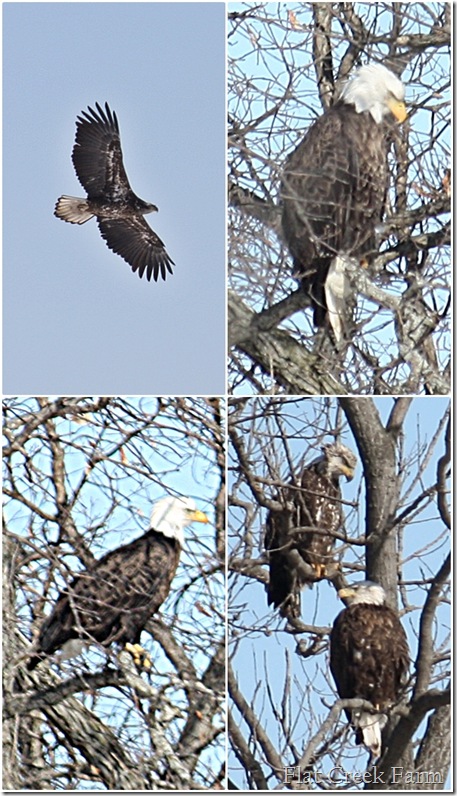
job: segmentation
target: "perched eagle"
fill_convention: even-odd
[[[110,249],[121,256],[141,278],[145,272],[148,282],[153,278],[156,282],[160,275],[164,281],[168,272],[172,274],[173,262],[169,256],[162,241],[146,222],[143,215],[159,210],[155,205],[145,202],[133,193],[124,168],[117,117],[106,102],[104,111],[96,102],[97,113],[90,107],[78,117],[75,143],[72,155],[73,164],[79,181],[88,194],[87,199],[78,198],[64,195],[58,199],[55,209],[55,216],[70,223],[83,224],[95,215],[102,236]]]
[[[377,713],[360,710],[346,711],[347,718],[356,730],[356,743],[365,745],[376,756],[381,755],[382,743],[381,732],[387,722],[386,712],[398,701],[405,687],[410,659],[406,634],[395,611],[386,605],[384,588],[370,581],[365,581],[339,591],[339,596],[347,601],[348,606],[336,617],[330,637],[330,666],[340,698],[358,698],[370,701]]]
[[[59,596],[50,615],[44,621],[38,637],[38,653],[31,657],[27,669],[34,669],[44,656],[62,648],[63,658],[77,655],[84,646],[95,641],[107,646],[115,642],[124,645],[139,645],[141,634],[148,620],[159,608],[167,596],[177,568],[184,540],[183,529],[192,522],[208,522],[206,515],[198,510],[191,498],[175,498],[167,497],[160,500],[154,505],[150,520],[150,529],[137,539],[108,553],[90,567],[78,574]]]
[[[353,452],[340,443],[333,443],[322,447],[323,454],[303,471],[299,485],[283,489],[278,498],[283,505],[283,509],[270,511],[267,518],[265,544],[269,560],[268,604],[279,608],[282,616],[300,617],[300,592],[305,585],[324,578],[336,541],[334,534],[340,530],[342,519],[341,494],[338,480],[344,475],[348,481],[353,478],[357,460]]]
[[[317,327],[329,325],[337,342],[350,335],[345,319],[350,303],[350,286],[345,270],[348,259],[366,265],[377,250],[376,230],[383,217],[389,181],[388,154],[393,123],[405,121],[404,87],[400,80],[382,64],[362,66],[344,87],[334,105],[314,122],[299,145],[289,157],[284,170],[281,191],[283,208],[282,221],[283,234],[293,259],[293,272],[309,295],[314,312],[314,322]]]

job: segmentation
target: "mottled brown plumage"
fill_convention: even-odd
[[[385,713],[397,702],[403,691],[409,666],[409,650],[405,632],[397,615],[385,602],[385,594],[383,588],[369,580],[340,591],[340,596],[348,601],[349,605],[336,617],[330,637],[330,666],[340,698],[358,698],[370,701],[379,714],[372,714],[361,711],[346,711],[347,718],[356,729],[356,743],[363,743],[376,755],[381,754],[381,731],[386,722]]]
[[[268,512],[266,527],[265,546],[269,554],[269,581],[267,589],[268,603],[280,608],[281,615],[300,617],[300,592],[305,585],[325,577],[325,571],[331,561],[336,539],[334,535],[341,528],[342,518],[339,478],[344,475],[348,480],[352,478],[356,464],[356,457],[349,449],[337,442],[324,447],[322,456],[303,470],[300,480],[300,488],[284,488],[278,497],[284,507],[280,510]]]
[[[169,256],[162,241],[144,219],[144,215],[159,210],[155,205],[144,201],[133,193],[123,163],[118,121],[115,113],[106,102],[104,109],[96,102],[96,111],[90,107],[77,118],[76,138],[72,156],[73,163],[78,179],[88,195],[86,199],[64,195],[58,199],[55,209],[55,215],[62,220],[76,224],[84,224],[95,215],[102,236],[109,248],[124,259],[140,278],[145,274],[148,281],[162,279],[173,273],[173,262]]]

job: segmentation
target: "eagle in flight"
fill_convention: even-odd
[[[355,454],[341,443],[332,443],[322,447],[322,455],[303,470],[300,479],[283,488],[278,496],[278,500],[282,505],[282,509],[270,511],[267,517],[265,542],[269,564],[269,581],[267,589],[268,604],[278,607],[282,616],[300,617],[300,594],[305,585],[324,579],[331,563],[336,540],[335,534],[340,530],[343,519],[341,494],[339,480],[343,475],[348,481],[353,478],[357,460]]]
[[[144,215],[158,210],[157,206],[146,202],[135,195],[131,188],[123,163],[118,121],[115,113],[106,102],[104,111],[97,102],[95,111],[89,107],[87,112],[83,111],[77,119],[75,144],[73,149],[72,160],[78,179],[87,193],[87,199],[63,195],[58,199],[54,213],[59,219],[76,224],[83,224],[95,216],[102,236],[109,248],[124,259],[141,279],[145,273],[148,281],[152,278],[157,281],[160,275],[164,281],[168,273],[172,274],[173,262],[169,256],[162,241],[144,219]]]
[[[333,105],[311,125],[303,139],[289,157],[284,170],[281,189],[283,234],[293,259],[293,273],[310,297],[315,327],[329,327],[336,342],[350,338],[351,331],[348,327],[348,308],[354,303],[346,273],[348,261],[366,266],[378,251],[377,231],[383,218],[389,184],[388,155],[391,143],[393,124],[406,120],[404,85],[394,73],[381,64],[370,64],[359,68],[352,79],[347,82]]]
[[[123,644],[138,665],[144,652],[140,645],[140,637],[149,618],[156,612],[168,595],[179,561],[184,540],[183,529],[193,522],[210,522],[205,514],[197,509],[193,499],[165,497],[153,505],[149,530],[137,539],[108,553],[85,570],[79,573],[60,594],[50,614],[43,622],[33,654],[26,667],[32,671],[45,656],[60,650],[62,660],[73,657],[95,641],[107,647],[114,643]]]
[[[387,723],[389,710],[402,696],[407,682],[410,657],[406,634],[396,612],[386,604],[386,593],[380,585],[371,581],[364,581],[342,589],[338,593],[341,599],[345,600],[347,607],[339,613],[333,625],[330,638],[330,666],[340,699],[365,699],[373,705],[373,712],[356,709],[346,711],[348,720],[356,731],[356,743],[364,745],[378,758],[382,751],[382,731]]]

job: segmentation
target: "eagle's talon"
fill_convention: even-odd
[[[312,564],[313,569],[315,570],[317,579],[321,580],[325,578],[326,576],[326,565],[322,563],[315,563],[317,564]]]
[[[152,669],[152,662],[147,651],[139,644],[134,644],[127,642],[124,647],[124,650],[129,653],[132,657],[135,665],[139,670],[144,669],[148,671]]]

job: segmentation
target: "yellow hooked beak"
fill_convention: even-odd
[[[407,113],[405,104],[403,101],[399,101],[393,98],[390,98],[387,103],[390,110],[399,123],[401,123],[405,121],[407,117]]]
[[[199,510],[197,510],[189,512],[189,517],[191,522],[194,522],[209,523],[210,521],[207,516],[203,512]]]
[[[355,591],[352,587],[348,586],[348,587],[343,588],[338,591],[338,597],[341,599],[353,597],[355,596]]]
[[[341,469],[342,474],[345,475],[347,480],[349,481],[353,479],[354,475],[354,469],[344,465],[342,465],[340,469]]]

